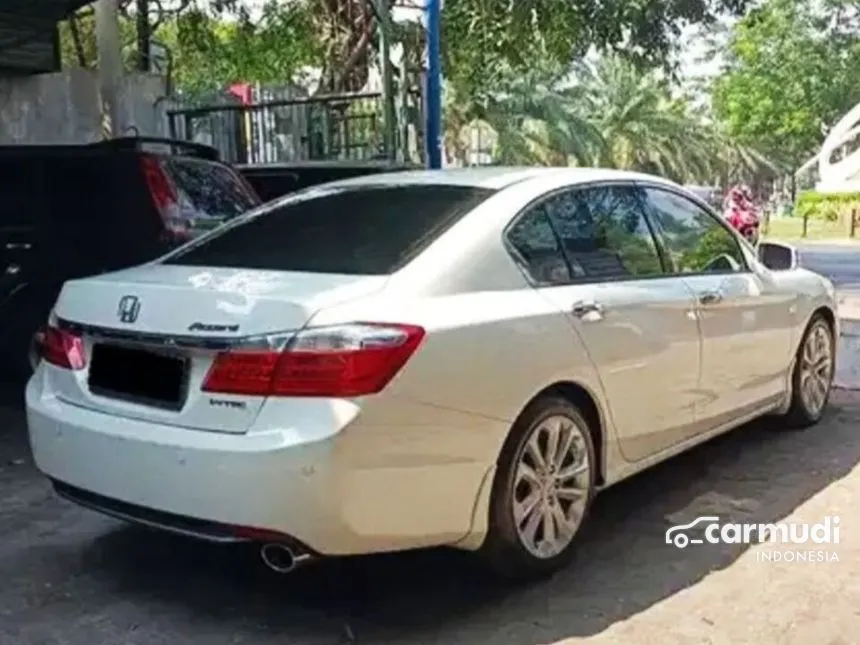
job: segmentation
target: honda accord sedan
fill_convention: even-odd
[[[267,566],[282,572],[320,558],[444,545],[477,552],[499,574],[515,577],[545,575],[565,565],[597,491],[761,415],[779,415],[785,427],[811,426],[821,419],[830,392],[838,331],[833,287],[825,278],[798,267],[794,249],[765,243],[755,251],[703,202],[670,181],[646,175],[595,169],[482,168],[381,174],[314,187],[260,206],[149,264],[66,283],[48,321],[39,363],[26,389],[28,426],[35,461],[60,496],[105,514],[204,540],[256,544]]]

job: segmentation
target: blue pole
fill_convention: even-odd
[[[440,49],[440,0],[426,0],[426,32],[428,65],[427,66],[426,95],[426,117],[425,132],[427,164],[430,169],[438,169],[442,167],[442,157],[441,144],[442,124],[441,85],[442,77]]]

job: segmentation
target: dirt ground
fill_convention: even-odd
[[[297,645],[355,643],[382,645],[474,645],[671,644],[844,645],[860,643],[860,393],[838,390],[824,423],[805,432],[782,432],[763,422],[744,427],[614,488],[599,498],[573,564],[549,581],[514,590],[485,579],[465,554],[435,551],[325,563],[287,577],[262,575],[245,552],[202,545],[125,526],[57,500],[30,463],[20,412],[11,406],[0,409],[0,618],[0,645],[234,645]],[[773,546],[693,545],[681,551],[665,543],[665,529],[703,515],[719,515],[723,521],[765,523],[781,520],[819,522],[826,516],[841,516],[841,543],[823,547],[837,558],[826,562],[772,562],[759,555]],[[855,347],[843,338],[841,353],[851,359]],[[852,386],[850,369],[842,384]]]

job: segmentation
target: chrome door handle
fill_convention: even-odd
[[[575,316],[581,318],[591,313],[602,315],[604,311],[603,306],[598,303],[591,301],[587,302],[583,301],[578,301],[571,307],[571,313]]]
[[[699,303],[703,305],[711,305],[719,303],[723,300],[723,295],[718,291],[706,291],[699,294]]]

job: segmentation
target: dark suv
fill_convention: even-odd
[[[257,205],[261,201],[245,179],[231,167],[218,161],[217,151],[207,146],[161,139],[123,138],[88,145],[0,147],[0,378],[19,380],[29,373],[28,351],[34,332],[44,324],[63,283],[70,279],[111,271],[148,261],[202,232]]]

